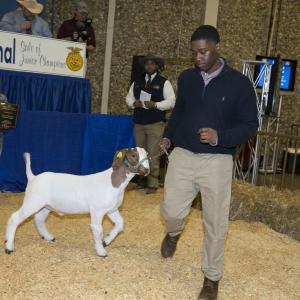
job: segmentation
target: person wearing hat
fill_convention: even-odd
[[[87,50],[90,55],[95,50],[96,46],[96,42],[95,33],[94,29],[91,24],[91,19],[88,18],[88,8],[87,4],[83,1],[79,1],[74,7],[74,11],[73,18],[69,20],[64,21],[60,27],[58,31],[57,39],[63,39],[72,41],[85,42],[87,46]]]
[[[35,0],[17,0],[17,3],[21,6],[16,10],[8,13],[4,15],[0,23],[0,30],[33,35],[38,36],[48,37],[52,37],[52,34],[46,21],[42,19],[42,18],[38,16],[43,10],[43,5],[39,3]]]
[[[160,150],[158,145],[164,131],[166,120],[166,111],[172,109],[175,104],[175,94],[171,84],[166,78],[160,75],[159,71],[164,68],[164,63],[163,59],[152,54],[147,54],[141,62],[143,64],[145,72],[142,77],[135,80],[132,84],[126,98],[126,102],[129,107],[133,109],[133,118],[135,139],[137,146],[145,148],[149,153],[152,159],[151,171],[149,176],[147,178],[147,182],[144,186],[140,181],[139,183],[141,187],[146,187],[146,193],[148,194],[156,192],[159,183],[158,179],[159,175],[159,152]],[[147,93],[150,101],[141,102],[141,92],[143,95],[143,91]]]

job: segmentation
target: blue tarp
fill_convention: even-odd
[[[0,159],[0,190],[13,191],[17,192],[25,189],[27,182],[25,172],[25,165],[23,159],[23,152],[30,152],[32,161],[32,170],[36,174],[46,171],[61,172],[82,175],[98,172],[110,167],[115,151],[124,148],[134,146],[133,124],[131,116],[96,115],[50,112],[40,112],[22,111],[19,117],[17,129],[10,129],[5,132],[3,153]]]

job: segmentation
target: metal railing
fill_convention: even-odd
[[[255,137],[248,141],[248,143],[240,147],[235,157],[234,177],[235,177],[241,180],[251,182],[258,185],[273,186],[279,189],[285,188],[293,190],[300,189],[300,167],[300,136],[296,135],[290,135],[275,133],[264,131],[259,131]],[[254,157],[253,151],[250,150],[256,147],[257,151],[257,157]],[[255,163],[257,164],[257,168],[253,168]]]

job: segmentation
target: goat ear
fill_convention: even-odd
[[[123,149],[119,151],[118,151],[115,153],[112,165],[113,170],[115,170],[120,167],[123,163],[126,155],[127,149]]]

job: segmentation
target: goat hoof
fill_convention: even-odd
[[[40,237],[44,240],[45,240],[53,242],[55,242],[56,239],[55,238],[49,239],[47,239],[43,236]]]
[[[102,244],[103,244],[103,247],[107,247],[108,245],[104,240]]]
[[[100,251],[102,252],[97,252],[97,255],[102,258],[108,257],[107,256],[107,255],[106,251]]]
[[[5,249],[5,253],[9,255],[14,252],[12,251],[14,250]]]

